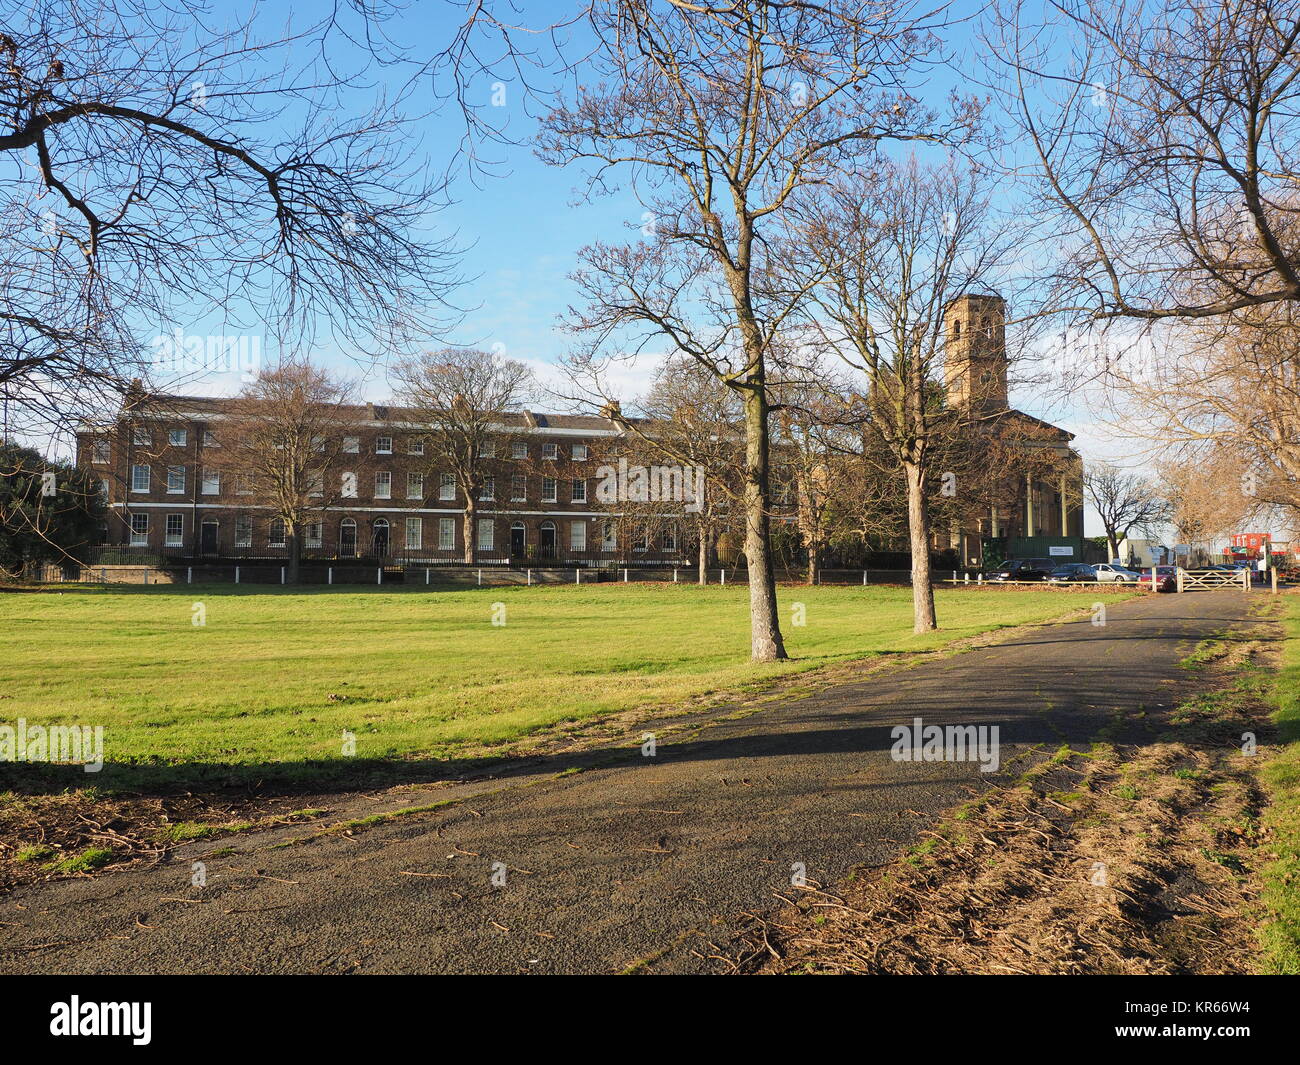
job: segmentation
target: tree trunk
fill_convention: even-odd
[[[919,463],[904,460],[903,464],[907,487],[909,531],[914,611],[914,634],[937,629],[930,565],[930,522],[924,482],[924,467]]]
[[[746,531],[745,546],[750,596],[751,632],[751,656],[753,661],[763,662],[787,659],[779,626],[778,608],[769,536],[769,449],[767,396],[760,376],[755,387],[743,391],[746,432],[746,456],[744,498]]]
[[[819,549],[817,544],[809,542],[808,547],[808,561],[807,584],[810,586],[817,584],[817,574],[819,558]]]
[[[707,585],[707,574],[709,547],[709,539],[706,530],[701,526],[699,537],[698,566],[698,584]]]
[[[476,516],[476,508],[471,492],[466,492],[466,507],[463,522],[463,556],[466,564],[473,565],[477,558],[475,520]]]
[[[288,549],[287,568],[287,579],[288,583],[298,584],[300,577],[300,566],[301,544],[300,539],[296,525],[289,524],[287,530],[287,545]]]
[[[1109,562],[1113,561],[1119,558],[1119,551],[1117,539],[1114,534],[1108,534],[1107,538],[1110,554],[1107,560]]]

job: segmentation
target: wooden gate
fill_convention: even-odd
[[[1215,570],[1189,570],[1179,567],[1177,571],[1178,591],[1203,590],[1228,587],[1238,587],[1250,591],[1250,571],[1246,568],[1237,571]]]

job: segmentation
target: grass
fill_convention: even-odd
[[[1292,594],[1283,597],[1286,638],[1276,688],[1278,709],[1275,716],[1280,750],[1263,766],[1262,779],[1271,801],[1264,818],[1273,857],[1264,868],[1262,898],[1268,917],[1260,932],[1269,972],[1300,976],[1300,595]]]
[[[51,871],[67,874],[82,872],[91,872],[102,867],[112,861],[114,854],[111,849],[102,847],[90,847],[79,854],[68,857],[56,862],[50,863],[43,868]]]
[[[503,588],[430,593],[411,590],[260,589],[253,593],[222,586],[84,589],[53,594],[0,594],[0,626],[6,645],[0,682],[0,720],[104,726],[106,771],[99,780],[80,774],[74,786],[110,785],[123,766],[221,769],[272,765],[316,772],[369,759],[450,758],[503,745],[555,725],[643,707],[680,705],[711,692],[746,688],[782,676],[856,658],[935,649],[980,632],[1059,616],[1080,601],[1043,590],[938,591],[939,633],[912,635],[910,588],[804,587],[782,589],[781,605],[791,662],[750,665],[746,588],[613,584],[582,587]],[[355,758],[343,758],[343,732],[355,734]],[[195,603],[204,603],[206,625],[192,625]],[[491,624],[496,603],[504,604],[506,625]],[[804,605],[805,626],[790,625],[797,603]]]

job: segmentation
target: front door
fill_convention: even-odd
[[[511,528],[511,557],[522,557],[525,552],[525,528],[520,524]]]
[[[389,528],[387,523],[379,524],[377,523],[374,528],[373,537],[373,555],[377,558],[384,558],[388,556],[389,550]]]
[[[201,553],[205,555],[215,555],[218,550],[218,522],[209,519],[201,524]]]
[[[356,524],[346,520],[340,527],[340,539],[339,552],[341,558],[353,558],[356,554]]]
[[[548,522],[542,525],[539,532],[539,553],[544,558],[553,558],[555,553],[556,539],[555,527]]]

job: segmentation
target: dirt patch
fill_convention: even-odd
[[[1268,644],[1229,637],[1197,649],[1194,666],[1205,677],[1206,693],[1143,725],[1153,733],[1150,743],[1098,743],[1086,752],[1063,749],[1008,788],[996,790],[956,811],[905,856],[882,868],[860,870],[832,891],[811,885],[770,918],[756,918],[747,932],[744,971],[774,973],[946,974],[1227,974],[1256,972],[1258,957],[1251,916],[1257,895],[1264,798],[1254,775],[1259,760],[1241,752],[1243,732],[1254,732],[1262,745],[1270,734],[1266,693],[1273,654]]]
[[[0,797],[0,892],[21,884],[67,876],[89,876],[108,866],[162,861],[172,848],[199,839],[215,841],[252,828],[311,821],[328,815],[328,808],[307,804],[302,796],[269,800],[261,797],[217,798],[186,795],[163,798],[102,798],[83,791],[53,796],[19,796],[11,794]]]

